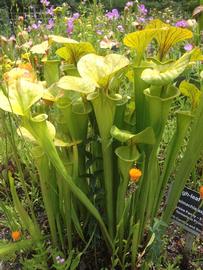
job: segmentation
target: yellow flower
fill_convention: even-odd
[[[57,7],[53,10],[55,14],[61,13],[63,10],[63,8],[58,6],[59,7]]]
[[[142,175],[142,174],[141,170],[140,170],[136,168],[132,168],[129,170],[129,174],[131,181],[136,182],[138,182],[140,178]]]
[[[18,241],[21,237],[21,232],[19,231],[13,231],[11,235],[13,240],[14,241]]]

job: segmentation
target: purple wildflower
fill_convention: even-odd
[[[40,25],[41,24],[37,24],[35,23],[31,25],[31,28],[35,30],[39,29]]]
[[[49,7],[50,2],[47,0],[40,0],[40,3],[47,7],[48,5]]]
[[[124,32],[124,29],[122,25],[118,25],[117,28],[118,31],[123,32]]]
[[[78,19],[80,16],[80,14],[78,13],[74,13],[72,17],[74,19]]]
[[[32,28],[31,26],[28,26],[27,29],[28,32],[31,32]]]
[[[40,20],[36,23],[33,23],[33,24],[27,27],[27,31],[30,32],[33,30],[35,30],[39,29],[42,23]]]
[[[145,18],[143,17],[137,17],[137,21],[140,23],[144,23],[145,22]]]
[[[68,35],[71,35],[73,31],[74,25],[74,19],[72,18],[70,18],[67,23],[67,29],[66,30]]]
[[[145,5],[143,4],[139,5],[138,4],[138,9],[139,13],[143,15],[147,15],[148,11],[145,7]]]
[[[65,259],[59,256],[58,257],[57,255],[56,260],[58,264],[63,264],[65,261]]]
[[[103,35],[103,31],[98,29],[97,31],[96,29],[96,33],[99,35]]]
[[[127,2],[125,6],[129,8],[132,7],[133,7],[134,4],[133,1],[128,1],[130,2]]]
[[[54,27],[54,21],[51,17],[51,19],[49,19],[48,24],[46,26],[47,29],[50,30]]]
[[[193,49],[193,45],[189,43],[184,46],[185,51],[191,51]]]
[[[112,12],[113,15],[115,19],[119,18],[119,13],[117,9],[113,9]]]
[[[80,14],[78,13],[74,13],[72,17],[68,20],[67,25],[67,31],[68,35],[71,35],[73,31],[74,25],[74,21],[78,19],[80,16]]]
[[[186,28],[188,25],[187,21],[183,20],[179,20],[181,21],[176,22],[175,26],[178,27]]]
[[[112,11],[107,12],[105,16],[110,20],[117,19],[119,18],[119,13],[117,9],[112,9]]]
[[[47,8],[46,13],[47,15],[54,16],[54,6],[53,5],[49,8]]]

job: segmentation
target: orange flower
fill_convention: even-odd
[[[129,171],[129,175],[131,180],[134,182],[138,182],[140,177],[142,176],[142,174],[141,170],[140,170],[136,168],[131,168]]]
[[[21,63],[18,67],[12,69],[5,73],[4,73],[3,77],[4,79],[8,84],[9,85],[16,84],[16,80],[20,79],[21,78],[27,81],[34,82],[36,81],[36,76],[32,67],[30,63],[26,63],[26,64]]]
[[[19,231],[13,231],[11,235],[13,240],[14,241],[18,241],[19,240],[21,236],[21,232]]]
[[[203,186],[200,186],[199,193],[200,193],[200,197],[203,201]]]

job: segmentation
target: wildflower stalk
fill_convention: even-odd
[[[5,115],[3,114],[2,113],[3,119],[3,121],[2,122],[6,131],[8,138],[13,150],[14,158],[19,174],[20,177],[19,178],[22,185],[23,190],[25,193],[26,198],[28,203],[29,209],[31,213],[32,218],[35,222],[36,225],[37,223],[36,218],[33,209],[33,204],[31,200],[30,199],[24,176],[22,168],[18,155],[18,151],[16,145],[15,137],[14,136],[12,120],[10,115],[8,115],[8,117],[10,130],[9,132],[8,127],[5,119]]]

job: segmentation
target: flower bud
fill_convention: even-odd
[[[203,201],[203,186],[200,186],[199,192],[200,196],[200,197]]]
[[[21,232],[19,231],[13,231],[11,235],[13,240],[14,241],[18,241],[21,237]]]
[[[131,181],[132,181],[136,183],[137,183],[142,175],[142,174],[141,170],[140,170],[136,168],[132,168],[129,170],[129,174]]]

